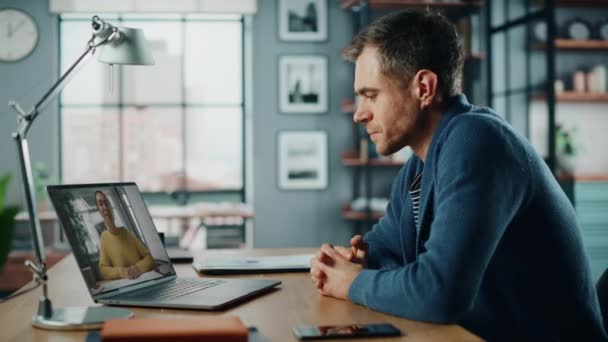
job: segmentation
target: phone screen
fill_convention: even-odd
[[[351,325],[306,326],[293,328],[294,333],[298,338],[303,340],[308,339],[339,338],[372,337],[401,336],[401,330],[390,324],[355,324]]]

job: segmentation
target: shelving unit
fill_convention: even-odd
[[[355,106],[354,101],[350,99],[347,99],[342,101],[341,108],[342,113],[349,115],[352,115],[355,111],[356,110]]]
[[[485,55],[481,53],[471,53],[473,54],[469,54],[465,55],[465,59],[478,60],[480,61],[485,59]]]
[[[608,41],[600,40],[578,40],[558,38],[554,40],[554,45],[556,49],[561,50],[594,50],[601,51],[608,50]],[[534,44],[531,49],[538,50],[545,50],[548,46],[545,44]]]
[[[391,10],[400,10],[408,8],[431,8],[443,11],[447,17],[453,20],[469,16],[473,13],[478,13],[484,1],[433,1],[399,0],[341,0],[341,7],[352,13],[354,20],[353,32],[357,32],[371,21],[372,11],[380,10],[384,12]],[[395,172],[391,177],[396,176],[397,170],[404,165],[404,161],[396,161],[391,159],[377,158],[361,159],[358,152],[360,140],[366,136],[365,132],[353,123],[353,145],[352,150],[344,152],[341,157],[342,164],[352,169],[353,176],[352,195],[351,199],[366,198],[368,203],[372,197],[372,189],[377,188],[377,183],[374,187],[372,173]],[[353,211],[350,204],[343,204],[342,209],[342,217],[354,223],[356,233],[363,233],[373,225],[384,213],[375,212],[370,209],[363,211]],[[480,75],[480,63],[486,59],[485,53],[481,53],[474,49],[473,51],[466,51],[465,76],[465,85],[472,85],[476,79],[475,75]],[[343,99],[341,106],[342,113],[352,116],[356,109],[354,99]],[[462,30],[470,35],[474,34],[478,31],[471,28],[471,23],[466,21]],[[362,185],[363,191],[359,190]]]
[[[354,211],[349,204],[345,204],[342,208],[342,214],[345,219],[353,221],[361,222],[365,222],[370,220],[370,219],[374,220],[378,220],[385,214],[382,212],[373,212],[369,213],[360,211]]]
[[[366,161],[356,158],[342,158],[342,162],[344,166],[359,167],[369,166],[376,167],[400,167],[404,165],[404,163],[390,160],[378,159],[374,159]]]
[[[353,151],[348,151],[343,154],[341,159],[344,166],[355,167],[363,167],[367,166],[376,167],[400,167],[404,165],[404,161],[396,161],[392,159],[388,158],[377,158],[365,160],[359,158],[357,152]]]
[[[546,79],[540,92],[547,102],[548,153],[545,159],[551,171],[555,172],[556,164],[555,107],[556,97],[553,82],[555,75],[556,30],[555,25],[546,24],[547,30],[547,44],[538,44],[530,45],[529,41],[531,24],[535,22],[551,23],[555,21],[555,12],[554,1],[548,0],[526,4],[523,13],[519,2],[503,2],[499,4],[489,1],[485,9],[487,20],[486,24],[487,70],[487,104],[505,116],[515,129],[530,139],[530,124],[529,101],[540,97],[538,88],[532,85],[531,50],[542,49],[545,54],[544,58]],[[511,13],[518,13],[514,18]],[[494,10],[496,5],[500,10]]]
[[[583,93],[567,91],[566,92],[558,93],[555,96],[556,101],[561,102],[608,102],[608,93]],[[532,99],[539,101],[545,101],[547,97],[543,94],[536,94]]]
[[[410,0],[371,0],[367,1],[361,0],[342,0],[341,5],[343,9],[350,9],[354,7],[360,6],[364,3],[367,3],[370,9],[374,10],[402,8],[438,8],[442,9],[449,8],[468,8],[475,7],[479,8],[484,3],[481,1],[462,1],[458,2],[438,1]]]
[[[555,47],[558,49],[563,49],[586,50],[608,50],[608,41],[598,40],[583,40],[561,39],[555,39]]]
[[[548,1],[531,1],[536,7],[527,7],[524,15],[518,18],[511,18],[508,11],[522,13],[516,2],[503,2],[504,8],[500,8],[507,21],[493,26],[491,19],[487,29],[488,54],[489,90],[489,103],[492,107],[497,102],[508,102],[514,99],[525,102],[525,119],[529,122],[531,101],[545,101],[547,110],[546,131],[548,151],[546,161],[565,191],[573,202],[577,215],[585,248],[590,260],[592,273],[596,280],[608,265],[608,201],[608,172],[586,173],[568,173],[558,170],[556,142],[556,109],[560,104],[574,108],[583,108],[580,103],[590,103],[601,105],[608,102],[608,93],[586,93],[567,91],[555,93],[554,83],[558,74],[571,73],[574,63],[556,63],[558,54],[563,53],[568,62],[579,54],[602,54],[608,50],[608,42],[597,40],[577,40],[558,38],[556,30],[556,10],[560,7],[587,7],[608,8],[608,1]],[[543,22],[547,28],[547,39],[545,44],[530,44],[530,23]],[[530,80],[531,69],[530,64],[531,54],[540,61],[541,53],[546,65],[543,83],[539,84],[540,77],[532,84]],[[505,57],[497,60],[493,52],[493,38],[499,34],[503,34],[504,50]],[[492,88],[503,80],[492,68],[494,62],[507,70],[506,86],[497,91]],[[510,73],[509,69],[519,62],[526,63],[525,73]],[[513,86],[509,77],[515,74],[519,81],[525,78],[526,84]],[[523,59],[510,58],[516,48]],[[513,28],[519,28],[520,36],[514,35],[508,36]],[[490,3],[487,9],[488,17],[500,11],[492,11]],[[516,37],[521,39],[509,46],[509,38]],[[577,109],[568,118],[581,114]],[[535,103],[536,110],[546,107]],[[492,82],[492,75],[497,78],[496,82]],[[512,105],[520,110],[522,105]],[[577,57],[582,61],[584,57]]]
[[[567,7],[582,8],[580,7],[593,8],[601,8],[608,7],[608,1],[604,0],[556,0],[554,2],[555,6],[567,8]],[[536,6],[542,6],[544,0],[537,0],[532,3]]]
[[[608,182],[608,173],[575,173],[573,174],[564,174],[557,177],[559,181],[566,182]]]

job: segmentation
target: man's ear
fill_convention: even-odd
[[[420,102],[422,109],[426,108],[432,104],[437,96],[438,79],[437,74],[430,70],[426,69],[420,69],[415,75],[413,80],[414,82],[415,96]]]

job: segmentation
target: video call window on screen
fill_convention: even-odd
[[[175,274],[170,262],[140,193],[135,185],[90,188],[73,188],[59,189],[51,193],[56,211],[62,223],[65,234],[73,247],[73,251],[86,283],[92,294],[99,294],[126,286]]]

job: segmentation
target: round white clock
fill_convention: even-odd
[[[15,9],[2,9],[0,12],[0,61],[11,62],[21,60],[30,54],[35,47],[38,41],[38,28],[32,17],[21,10]]]

